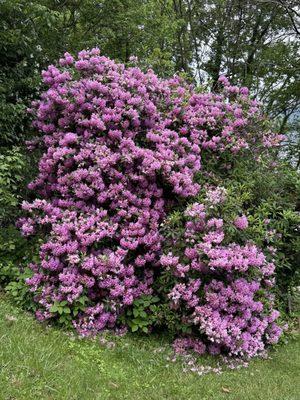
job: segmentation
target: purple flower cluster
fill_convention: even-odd
[[[188,104],[182,119],[183,124],[179,131],[185,134],[189,134],[195,143],[200,143],[202,150],[208,149],[215,152],[222,153],[228,150],[234,154],[246,149],[258,150],[264,148],[270,148],[278,146],[285,136],[269,132],[261,133],[257,127],[263,123],[264,119],[260,109],[259,104],[256,100],[250,100],[248,94],[248,89],[243,87],[231,86],[226,77],[223,76],[219,78],[219,83],[223,86],[223,90],[219,93],[191,93]]]
[[[201,153],[205,151],[237,153],[255,147],[275,145],[281,138],[268,132],[261,134],[256,125],[263,120],[257,103],[249,98],[246,88],[231,87],[224,76],[219,81],[225,88],[217,94],[209,93],[197,94],[192,87],[176,76],[166,80],[160,79],[150,70],[144,74],[137,66],[128,68],[101,55],[98,49],[80,52],[76,59],[67,52],[57,66],[50,65],[43,73],[43,81],[47,88],[29,111],[34,115],[34,126],[41,134],[39,138],[29,143],[29,148],[39,147],[43,154],[39,162],[39,175],[29,186],[40,198],[22,205],[28,216],[20,220],[19,224],[24,235],[41,235],[44,240],[39,252],[40,262],[31,266],[34,275],[28,281],[38,306],[37,317],[42,320],[56,317],[52,306],[58,302],[66,302],[71,309],[83,296],[88,299],[85,309],[73,314],[73,324],[81,334],[90,334],[115,325],[118,317],[141,295],[152,293],[154,277],[165,268],[172,268],[180,281],[169,296],[174,304],[184,301],[191,311],[192,318],[206,330],[211,342],[228,346],[232,352],[240,352],[238,345],[223,341],[223,329],[232,338],[233,316],[247,309],[251,320],[262,313],[252,305],[231,306],[231,295],[220,307],[220,317],[210,318],[210,309],[204,309],[201,323],[197,310],[205,305],[199,302],[198,291],[203,281],[188,278],[191,271],[206,273],[213,270],[229,276],[238,271],[269,269],[261,252],[252,245],[221,247],[224,236],[222,219],[211,218],[207,220],[205,206],[196,203],[186,211],[185,256],[190,262],[181,262],[181,256],[173,255],[162,256],[164,239],[160,228],[169,211],[178,201],[198,194],[200,186],[194,181],[201,168]],[[206,195],[212,205],[222,203],[227,193],[223,188],[211,188]],[[217,297],[222,288],[212,283],[206,289]],[[253,322],[250,329],[256,332],[264,330],[259,323]],[[241,326],[238,342],[247,328]],[[248,297],[257,292],[258,288],[248,292]],[[228,280],[229,288],[237,282]],[[270,331],[270,342],[276,335]]]
[[[243,216],[238,217],[234,220],[234,224],[238,229],[243,230],[247,228],[248,226],[248,220],[246,216],[245,215],[241,215]]]
[[[212,211],[208,204],[194,203],[188,207],[185,213],[186,217],[184,236],[179,238],[173,245],[174,251],[161,257],[161,263],[163,267],[169,269],[178,280],[168,296],[172,307],[181,315],[183,320],[187,321],[195,327],[196,339],[186,342],[179,341],[177,346],[181,352],[183,345],[187,348],[199,347],[198,342],[200,337],[211,353],[216,354],[222,351],[232,356],[252,357],[262,353],[266,344],[272,344],[277,342],[282,330],[276,323],[279,313],[273,309],[274,298],[270,293],[270,288],[274,283],[274,276],[275,264],[255,245],[249,242],[242,245],[235,243],[224,244],[224,220],[209,216]],[[185,246],[181,245],[184,240]]]
[[[77,60],[67,53],[60,61],[60,67],[50,66],[43,74],[44,83],[50,88],[42,94],[41,100],[34,103],[31,111],[35,116],[34,127],[42,133],[39,145],[44,152],[39,163],[39,175],[29,186],[44,199],[22,205],[29,215],[20,221],[23,234],[30,235],[42,231],[47,240],[40,248],[40,264],[34,267],[35,274],[28,282],[36,293],[36,301],[40,304],[39,317],[51,318],[50,308],[55,301],[66,301],[71,305],[83,295],[87,295],[91,306],[73,322],[80,332],[87,333],[113,326],[118,315],[139,296],[151,293],[153,270],[158,267],[162,239],[158,228],[164,217],[167,203],[172,201],[165,192],[167,187],[174,194],[185,197],[197,194],[198,186],[193,180],[194,175],[200,168],[200,146],[189,137],[174,129],[176,117],[183,113],[183,102],[190,88],[177,77],[166,81],[161,80],[151,71],[144,74],[137,68],[126,68],[99,54],[99,49],[80,52]]]

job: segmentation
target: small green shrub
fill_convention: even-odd
[[[26,279],[32,277],[32,271],[27,266],[30,262],[38,260],[38,254],[37,250],[38,240],[29,241],[24,238],[16,227],[12,225],[9,225],[0,231],[0,287],[11,296],[12,299],[21,307],[28,310],[35,311],[37,306],[33,300],[33,295],[29,287],[26,283]]]
[[[4,289],[11,297],[17,305],[27,310],[31,311],[35,311],[37,307],[33,299],[33,293],[29,291],[28,285],[26,283],[26,279],[32,277],[32,272],[29,268],[25,268],[22,272],[18,269],[16,274],[13,280],[12,280],[6,285]],[[15,271],[15,266],[14,269]]]

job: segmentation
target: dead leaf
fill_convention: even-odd
[[[114,388],[118,388],[119,386],[115,383],[110,381],[109,384],[110,386]]]
[[[231,393],[231,389],[224,387],[222,387],[222,391],[225,393]]]
[[[13,316],[9,315],[6,315],[5,318],[7,321],[12,322],[18,321],[17,320],[17,318]]]

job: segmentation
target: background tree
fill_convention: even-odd
[[[264,102],[266,111],[278,120],[278,129],[288,130],[295,121],[300,104],[299,30],[300,21],[297,1],[269,0],[107,0],[102,1],[92,0],[33,0],[1,1],[0,44],[1,65],[0,80],[0,112],[1,146],[21,141],[28,128],[28,123],[25,110],[31,99],[36,96],[39,86],[39,71],[66,51],[76,52],[83,48],[101,47],[103,53],[121,62],[128,62],[131,56],[137,56],[144,68],[152,67],[160,76],[169,76],[176,72],[183,72],[199,83],[215,83],[220,74],[226,74],[232,82],[248,86],[256,97]]]

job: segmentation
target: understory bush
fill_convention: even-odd
[[[29,186],[36,195],[35,201],[23,203],[23,210],[28,214],[18,222],[23,234],[40,238],[39,259],[29,265],[33,275],[26,280],[33,294],[39,320],[56,320],[67,325],[71,324],[83,335],[95,334],[103,329],[120,327],[124,324],[134,331],[148,331],[157,326],[168,326],[172,332],[187,335],[176,343],[176,348],[191,347],[200,353],[207,351],[250,357],[263,352],[266,345],[276,343],[282,331],[277,322],[279,314],[274,308],[274,285],[276,250],[263,236],[268,230],[267,215],[275,213],[280,221],[280,201],[271,196],[274,205],[269,204],[270,194],[256,196],[252,183],[256,181],[254,163],[269,171],[275,168],[276,149],[283,137],[273,133],[257,102],[250,99],[247,88],[231,86],[225,77],[221,77],[215,94],[196,89],[177,76],[166,80],[159,79],[151,70],[145,73],[136,67],[126,67],[101,55],[98,49],[80,52],[76,60],[67,52],[56,67],[52,65],[43,73],[44,85],[48,87],[30,109],[34,119],[34,127],[41,134],[27,145],[31,150],[38,148],[43,154],[39,162],[39,174]],[[290,217],[295,223],[294,198],[291,193]],[[243,189],[243,174],[248,168],[250,178]]]
[[[28,191],[26,183],[28,183],[36,169],[32,167],[35,162],[30,162],[26,149],[21,146],[13,146],[9,147],[0,147],[0,289],[4,289],[11,294],[18,304],[32,310],[36,307],[35,306],[32,293],[29,292],[26,280],[31,275],[31,271],[27,266],[30,260],[34,259],[37,251],[36,246],[36,237],[27,239],[22,236],[20,230],[16,228],[15,221],[19,218],[21,213],[20,204],[27,195]]]
[[[16,205],[18,205],[20,198],[20,191],[21,183],[24,178],[23,170],[26,164],[26,159],[20,148],[15,146],[10,149],[0,148],[0,224],[2,227],[8,225],[10,222],[15,220]]]

